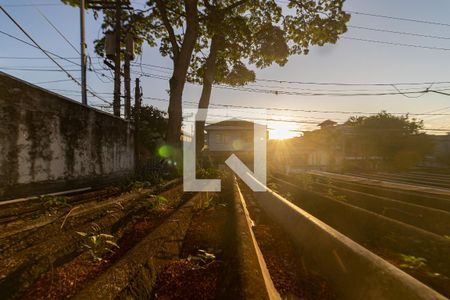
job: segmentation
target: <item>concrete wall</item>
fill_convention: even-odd
[[[89,186],[123,178],[134,171],[134,149],[133,128],[130,123],[116,117],[82,105],[69,99],[29,84],[0,72],[0,199],[13,198]]]

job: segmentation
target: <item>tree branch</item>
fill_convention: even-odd
[[[226,7],[221,10],[222,12],[226,13],[241,5],[242,5],[249,1],[247,0],[242,0],[238,1]]]
[[[176,60],[179,55],[180,49],[179,51],[179,46],[177,42],[176,36],[173,28],[167,15],[167,9],[163,0],[156,0],[156,3],[161,15],[163,23],[166,28],[168,32],[170,41],[172,45],[174,58]]]

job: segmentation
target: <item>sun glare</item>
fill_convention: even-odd
[[[287,139],[299,136],[298,126],[292,123],[285,122],[281,123],[282,122],[276,122],[278,123],[269,124],[269,139]]]

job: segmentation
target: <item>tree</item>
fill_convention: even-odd
[[[148,158],[155,155],[158,149],[165,140],[167,122],[166,113],[153,106],[142,106],[138,113],[134,108],[132,112],[132,120],[135,121],[138,132],[137,140],[139,141],[138,147],[139,157],[144,158]],[[139,114],[139,118],[137,118],[137,114]]]
[[[213,82],[235,85],[241,85],[254,80],[254,72],[247,68],[248,63],[259,68],[268,66],[274,62],[282,65],[286,63],[288,54],[307,54],[309,45],[323,45],[329,42],[333,43],[337,41],[338,35],[346,31],[345,25],[350,16],[342,11],[343,0],[290,0],[286,12],[273,0],[153,0],[148,0],[146,11],[138,10],[128,12],[129,18],[135,20],[129,22],[131,30],[135,30],[137,44],[147,40],[151,46],[159,45],[160,54],[171,57],[173,64],[173,72],[169,82],[170,90],[170,98],[168,112],[167,142],[177,148],[180,140],[182,117],[182,94],[187,79],[204,83],[200,107],[208,107]],[[113,15],[105,10],[104,28],[112,27]],[[101,41],[97,41],[97,52],[101,51]],[[77,0],[62,0],[63,2],[73,4]],[[209,50],[208,57],[202,57],[205,49]],[[145,18],[140,17],[145,13]]]
[[[362,143],[364,146],[366,156],[379,156],[382,160],[386,169],[404,169],[415,165],[421,160],[432,150],[433,146],[432,142],[426,134],[420,132],[423,128],[423,121],[419,121],[415,119],[409,119],[409,115],[401,116],[396,116],[383,111],[376,115],[368,117],[352,117],[344,124],[354,129],[355,134],[354,137],[355,142]]]
[[[135,45],[135,51],[137,55],[141,54],[143,42],[147,42],[151,47],[156,46],[154,32],[154,30],[150,30],[151,22],[148,18],[143,10],[137,9],[123,9],[121,16],[121,43],[125,43],[125,39],[129,33],[134,37]],[[114,31],[115,23],[115,14],[114,10],[106,9],[101,11],[103,18],[101,27],[104,32],[110,31]],[[104,56],[105,37],[101,37],[94,41],[95,51],[99,56]],[[80,0],[60,0],[65,4],[76,7],[79,7]],[[99,11],[94,10],[94,18],[98,19]]]
[[[298,54],[308,54],[310,45],[323,45],[327,43],[335,43],[339,35],[346,31],[346,23],[351,17],[342,10],[343,0],[310,1],[289,1],[288,7],[292,12],[284,13],[281,7],[274,0],[240,1],[235,2],[225,1],[214,1],[214,5],[205,0],[207,14],[203,23],[201,41],[203,45],[209,44],[209,55],[205,58],[200,55],[194,56],[190,80],[203,83],[202,92],[199,102],[199,109],[208,108],[213,84],[226,84],[234,86],[244,85],[255,80],[255,73],[247,68],[246,61],[260,69],[269,66],[274,62],[281,66],[285,64],[289,55]],[[204,140],[204,131],[205,121],[196,123],[197,152],[202,151]]]

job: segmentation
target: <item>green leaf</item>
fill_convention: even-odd
[[[120,248],[117,243],[116,243],[112,241],[109,240],[105,242],[107,243],[116,247],[116,248]]]

